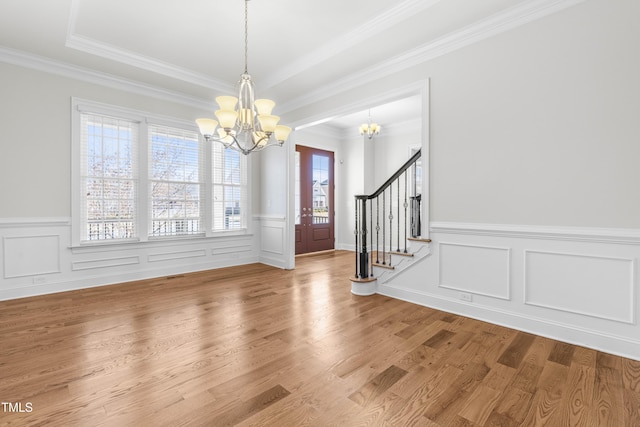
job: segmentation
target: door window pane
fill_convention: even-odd
[[[300,152],[296,151],[295,154],[295,225],[301,225],[301,195],[300,172]]]
[[[313,224],[320,224],[329,223],[330,218],[329,215],[329,192],[331,183],[329,179],[329,157],[315,154],[312,157],[312,200]]]

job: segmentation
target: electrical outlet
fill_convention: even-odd
[[[472,302],[473,299],[472,294],[464,292],[461,292],[459,296],[460,300],[470,302]]]
[[[32,284],[36,285],[39,284],[45,284],[47,280],[46,277],[42,276],[32,277]]]

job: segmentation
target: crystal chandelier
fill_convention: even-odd
[[[363,123],[359,128],[360,135],[367,135],[369,139],[371,139],[380,132],[381,128],[381,126],[376,123],[372,123],[371,118],[370,109],[369,112],[368,123]]]
[[[220,96],[215,99],[219,107],[215,114],[217,120],[206,118],[200,118],[196,120],[200,131],[207,141],[214,141],[222,143],[225,147],[233,149],[246,155],[273,145],[281,146],[287,139],[291,131],[290,127],[278,125],[279,117],[271,114],[276,102],[268,99],[254,99],[255,86],[252,79],[248,72],[248,0],[245,0],[245,49],[244,53],[245,65],[244,71],[239,82],[239,96]]]

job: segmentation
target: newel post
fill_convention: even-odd
[[[367,235],[367,208],[366,204],[368,197],[360,195],[361,196],[355,196],[356,210],[355,208],[356,216],[355,232],[356,247],[356,270],[355,277],[362,279],[369,277],[369,261]]]

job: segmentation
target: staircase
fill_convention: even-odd
[[[411,265],[426,257],[430,253],[429,240],[421,237],[421,222],[422,212],[421,197],[419,193],[417,161],[421,158],[421,151],[418,151],[376,191],[370,195],[355,195],[355,243],[356,250],[355,273],[351,280],[353,293],[357,295],[370,295],[377,292],[377,285],[386,283]]]

